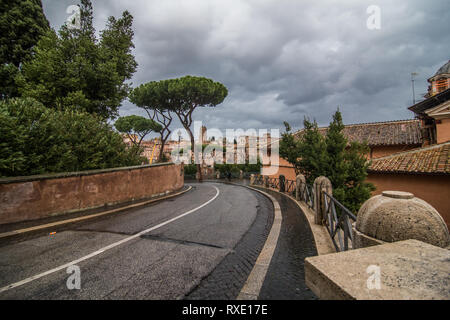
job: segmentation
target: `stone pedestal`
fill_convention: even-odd
[[[415,239],[440,247],[447,247],[450,243],[450,235],[444,220],[434,208],[426,202],[416,197],[411,193],[396,191],[385,191],[380,195],[373,197],[364,203],[358,213],[356,223],[354,227],[355,243],[355,248],[360,248],[387,242],[393,242],[411,239]]]
[[[323,191],[332,196],[332,185],[329,179],[322,176],[315,179],[313,187],[314,189],[314,194],[315,200],[314,198],[315,223],[321,225],[322,225],[325,218],[326,212],[325,202],[324,200]]]
[[[286,180],[284,175],[280,175],[279,178],[279,191],[281,192],[285,192],[285,182]]]
[[[305,258],[305,278],[307,286],[321,299],[346,300],[414,300],[426,299],[445,300],[450,300],[450,279],[448,275],[450,268],[450,250],[444,249],[415,240],[400,241],[356,250]]]
[[[302,193],[305,189],[306,183],[306,179],[304,175],[303,174],[299,174],[296,178],[296,199],[300,201],[306,201],[306,200]]]

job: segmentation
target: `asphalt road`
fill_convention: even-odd
[[[144,207],[109,216],[94,222],[87,222],[65,231],[51,235],[47,235],[0,247],[0,299],[181,299],[190,292],[231,252],[255,221],[261,199],[255,192],[242,187],[222,184],[209,183],[197,184],[193,183],[194,189],[180,196]],[[74,276],[64,266],[80,259],[75,265],[80,268],[81,289],[68,290],[67,283],[69,278]],[[4,290],[10,284],[18,285],[10,289]]]

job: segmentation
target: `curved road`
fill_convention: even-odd
[[[179,299],[187,296],[200,287],[201,280],[208,276],[254,226],[257,217],[265,215],[266,225],[272,209],[269,200],[255,192],[242,187],[223,184],[205,183],[191,185],[195,188],[183,195],[151,205],[111,215],[95,221],[85,222],[65,231],[51,235],[43,236],[0,247],[0,299]],[[80,268],[81,290],[68,290],[66,283],[73,273],[68,273],[67,267],[74,262]],[[8,288],[12,283],[14,288]]]

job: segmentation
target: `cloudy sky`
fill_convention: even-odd
[[[417,72],[416,81],[417,100],[427,91],[426,79],[432,76],[438,68],[450,59],[450,0],[369,0],[239,0],[93,0],[96,30],[102,30],[109,15],[119,16],[126,9],[134,16],[135,44],[135,56],[139,66],[132,80],[134,86],[150,81],[192,75],[209,77],[226,85],[230,92],[223,104],[215,108],[203,108],[194,114],[195,120],[202,120],[208,128],[254,128],[259,129],[282,128],[286,119],[295,128],[301,128],[304,116],[316,119],[319,125],[327,125],[333,112],[339,105],[345,124],[405,119],[410,119],[414,115],[406,108],[412,104],[411,72]],[[78,4],[77,0],[43,0],[44,11],[53,28],[58,29],[67,18],[66,8],[72,4]],[[377,5],[381,10],[381,25],[379,30],[368,30],[367,23],[369,16],[366,9],[371,5]],[[128,101],[124,101],[120,114],[145,114]]]

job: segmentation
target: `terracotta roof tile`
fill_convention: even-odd
[[[360,142],[367,141],[369,146],[380,146],[403,145],[421,145],[423,141],[423,138],[421,133],[420,120],[405,120],[386,122],[371,123],[346,125],[343,131],[344,134],[350,142],[355,141]],[[326,126],[318,129],[325,136],[328,129]],[[295,135],[300,136],[304,132],[301,130],[295,133]]]
[[[395,154],[385,157],[372,160],[372,163],[369,169],[369,172],[384,172],[407,173],[418,173],[441,174],[450,174],[450,142],[426,147],[417,149]]]

